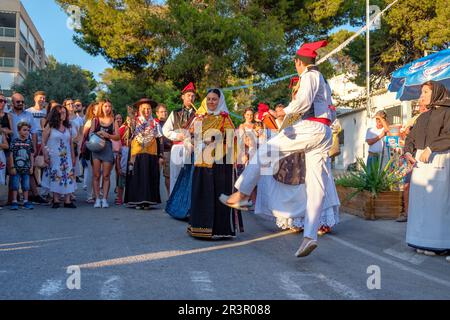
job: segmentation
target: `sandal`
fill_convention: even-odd
[[[250,200],[242,200],[235,204],[230,204],[227,202],[229,198],[230,197],[223,194],[221,194],[221,195],[219,198],[220,202],[226,206],[236,209],[244,211],[248,211],[253,205],[253,202]]]

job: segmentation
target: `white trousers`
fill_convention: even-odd
[[[284,130],[261,146],[257,153],[258,159],[252,159],[236,182],[235,186],[242,194],[250,195],[256,186],[261,175],[264,174],[273,174],[276,170],[279,160],[293,153],[301,151],[305,151],[305,157],[306,173],[305,177],[306,199],[306,210],[304,236],[316,240],[320,221],[320,216],[323,209],[327,183],[331,174],[327,165],[328,153],[331,147],[332,141],[332,132],[330,128],[322,123],[307,120],[299,122],[293,126]]]

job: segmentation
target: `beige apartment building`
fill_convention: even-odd
[[[45,52],[44,43],[42,39],[20,0],[0,0],[0,90],[7,96],[11,96],[11,88],[14,83],[20,83],[24,79],[28,72],[45,67],[48,62]]]

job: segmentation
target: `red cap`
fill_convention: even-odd
[[[195,94],[196,89],[194,84],[191,82],[182,90],[182,94],[186,93],[187,92],[194,92]]]
[[[317,53],[316,50],[320,48],[324,47],[329,43],[325,40],[321,41],[319,41],[311,43],[305,43],[298,49],[297,54],[297,55],[306,57],[315,58],[317,57]]]
[[[269,111],[269,107],[268,105],[263,103],[259,103],[258,106],[258,118],[261,122],[263,118],[263,115],[264,113]]]
[[[291,78],[289,86],[289,89],[293,88],[299,81],[299,77],[297,76],[293,76],[295,77]]]

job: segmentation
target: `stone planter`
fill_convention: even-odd
[[[402,191],[392,191],[379,193],[376,197],[373,197],[371,193],[367,191],[360,192],[350,199],[351,194],[355,192],[357,189],[339,186],[336,186],[341,205],[341,211],[361,217],[368,220],[383,219],[394,219],[398,218],[403,209],[402,195]]]

